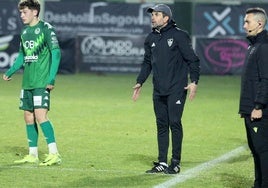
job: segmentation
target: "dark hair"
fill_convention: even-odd
[[[19,10],[24,9],[26,7],[27,7],[31,10],[37,10],[38,14],[37,12],[37,17],[39,16],[40,8],[40,4],[38,0],[21,0],[18,5]]]
[[[164,12],[162,12],[164,18],[166,16],[171,17],[169,15]]]
[[[264,22],[265,25],[267,22],[267,17],[266,13],[264,9],[259,7],[253,7],[255,8],[250,8],[246,10],[246,14],[253,14],[258,17],[255,18],[259,19],[259,20]]]
[[[264,9],[259,7],[253,7],[255,8],[250,8],[246,10],[246,14],[247,14],[254,13],[252,14],[260,13],[265,15],[266,17],[266,13]]]

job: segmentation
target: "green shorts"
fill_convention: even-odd
[[[43,88],[40,88],[36,89],[26,90],[22,89],[21,91],[20,98],[20,104],[19,109],[24,110],[25,110],[33,112],[35,108],[36,109],[40,108],[44,108],[49,110],[50,104],[50,93],[47,89]]]

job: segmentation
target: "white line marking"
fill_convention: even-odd
[[[144,172],[136,171],[131,171],[117,170],[100,169],[88,168],[67,168],[60,166],[62,165],[56,166],[58,165],[52,166],[46,166],[42,167],[36,166],[30,166],[28,163],[28,166],[23,164],[19,165],[5,166],[0,165],[0,169],[17,169],[40,170],[40,169],[45,170],[60,171],[64,172],[62,171],[79,172],[77,173],[81,172],[85,173],[86,172],[92,172],[107,173],[120,174],[120,173],[127,174],[125,173],[138,174],[144,174]]]
[[[163,183],[154,186],[154,188],[167,188],[176,185],[185,181],[192,178],[196,177],[202,171],[207,170],[212,168],[218,164],[222,162],[226,161],[238,155],[242,152],[246,150],[246,146],[241,146],[215,159],[201,164],[184,172],[181,173],[175,177]]]

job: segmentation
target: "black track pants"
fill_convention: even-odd
[[[255,178],[254,187],[257,188],[268,188],[268,119],[264,118],[255,121],[251,121],[249,116],[245,116],[245,122],[246,130],[247,134],[248,144],[253,156],[255,171]]]
[[[186,96],[186,91],[184,91],[180,93],[176,93],[166,96],[154,96],[153,98],[154,110],[156,118],[157,130],[158,152],[158,158],[159,162],[167,162],[168,149],[169,145],[169,130],[171,130],[172,150],[172,158],[181,161],[181,151],[183,135],[183,131],[181,121],[181,119],[183,112]]]

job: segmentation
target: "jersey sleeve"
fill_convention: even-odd
[[[44,24],[46,29],[45,30],[45,34],[46,42],[50,50],[57,49],[61,48],[59,47],[59,43],[54,29],[49,23],[45,22]]]
[[[13,65],[9,68],[10,69],[6,71],[5,74],[7,77],[10,77],[23,66],[24,60],[24,55],[22,49],[21,51],[21,47],[18,55],[18,56],[15,61]]]
[[[51,85],[54,85],[55,83],[56,73],[57,75],[59,64],[60,64],[61,54],[60,49],[54,49],[51,51],[52,57],[52,61],[50,69],[49,78],[49,83],[47,84]]]
[[[55,83],[56,73],[57,75],[59,64],[60,64],[61,54],[58,40],[54,29],[49,23],[45,22],[44,24],[46,29],[45,32],[45,34],[46,42],[48,46],[51,53],[51,64],[49,73],[49,77],[48,84],[50,85],[54,85]]]

